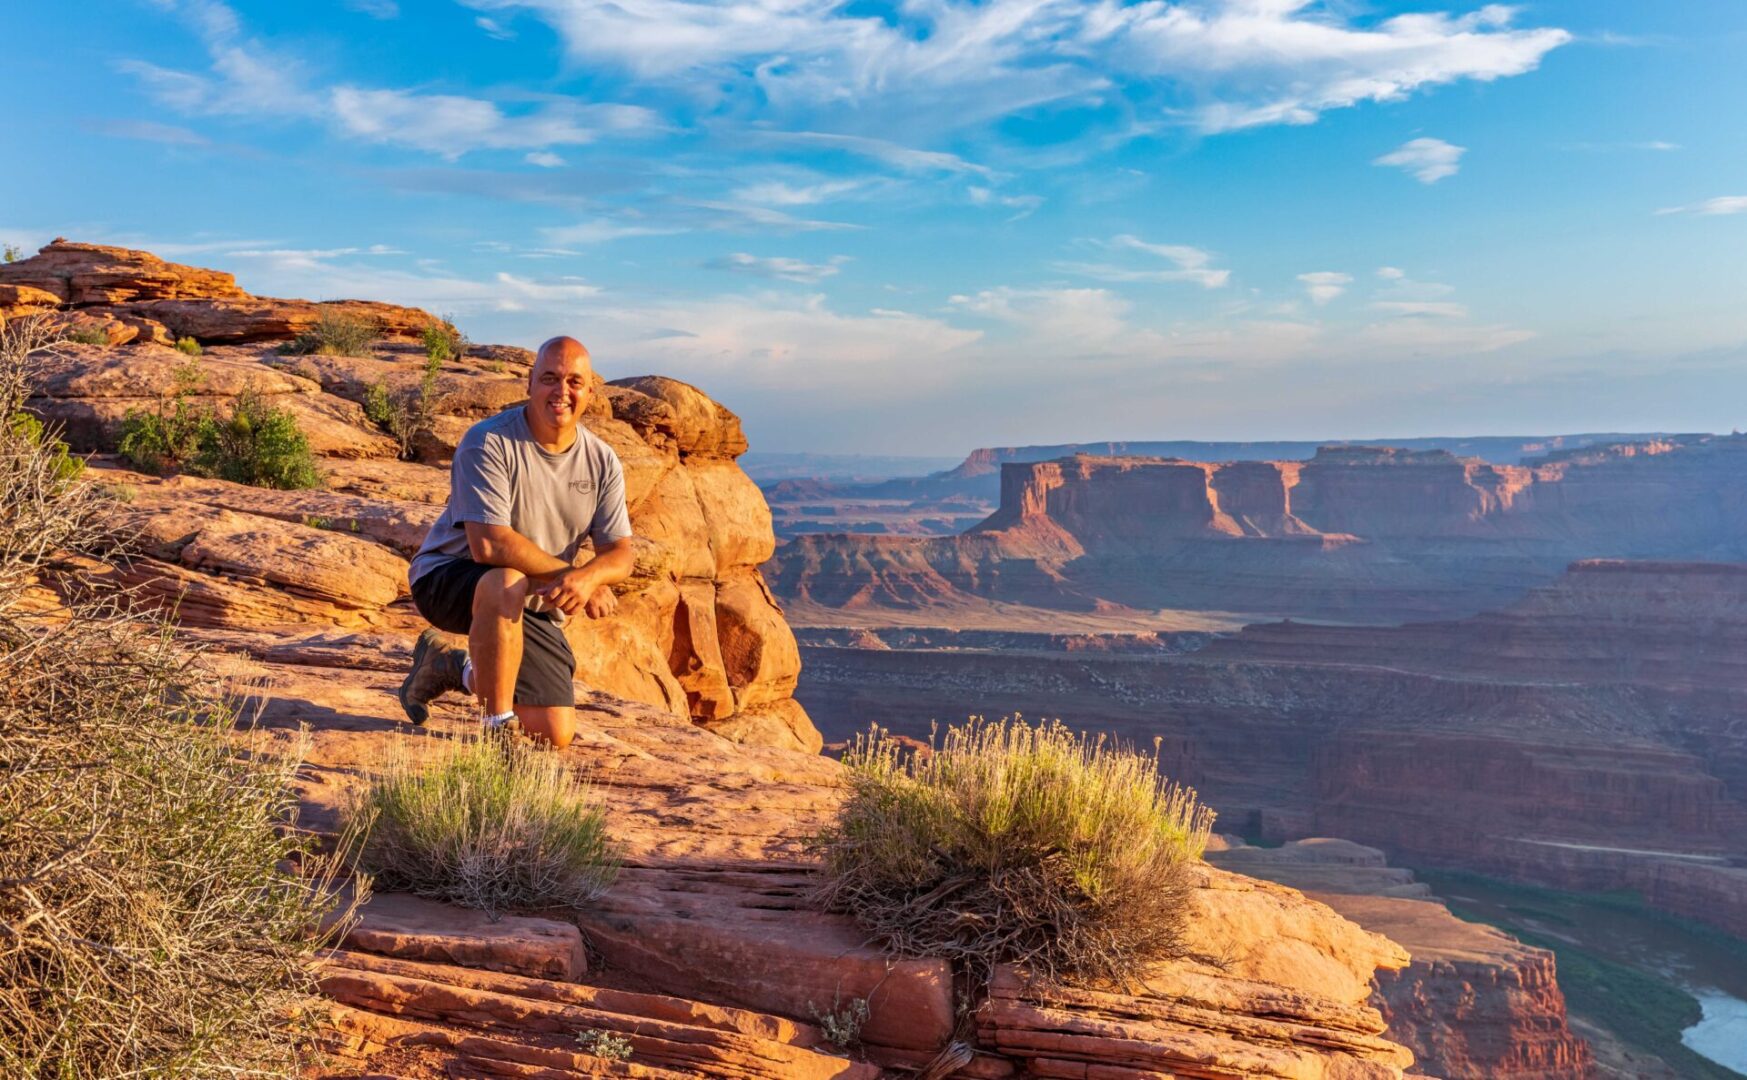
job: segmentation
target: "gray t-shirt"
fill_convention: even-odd
[[[453,457],[450,500],[411,562],[409,577],[413,582],[444,562],[471,558],[464,522],[509,526],[544,551],[570,563],[587,535],[597,548],[632,535],[625,499],[622,465],[614,450],[582,425],[577,428],[575,443],[566,451],[556,454],[541,447],[530,432],[522,406],[518,405],[472,425],[460,440]]]

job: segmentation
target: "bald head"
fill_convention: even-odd
[[[527,416],[531,427],[542,442],[554,441],[567,446],[592,393],[593,375],[591,359],[587,350],[578,340],[565,336],[551,338],[540,346],[529,376]]]
[[[534,368],[536,374],[543,364],[575,362],[579,360],[585,370],[592,371],[591,358],[587,348],[575,339],[567,336],[559,336],[549,339],[540,346],[536,354]]]

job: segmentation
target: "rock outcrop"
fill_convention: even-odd
[[[1208,858],[1221,867],[1299,888],[1365,928],[1381,933],[1407,948],[1414,959],[1406,969],[1379,972],[1371,1002],[1388,1019],[1390,1036],[1413,1050],[1417,1071],[1451,1080],[1582,1080],[1591,1075],[1591,1054],[1587,1044],[1570,1030],[1551,952],[1520,943],[1497,929],[1456,919],[1409,871],[1386,866],[1383,852],[1346,841],[1317,838],[1266,848],[1223,842]]]
[[[56,309],[66,311],[73,323],[106,328],[111,346],[137,341],[167,344],[186,336],[204,344],[276,341],[293,338],[316,323],[325,313],[340,314],[371,320],[388,337],[413,338],[438,319],[421,310],[371,301],[345,300],[316,302],[252,296],[239,287],[230,273],[168,262],[144,251],[101,245],[77,243],[58,238],[35,256],[0,266],[0,291],[0,312],[0,318]]]
[[[441,365],[430,392],[428,426],[411,441],[415,461],[399,461],[401,444],[362,407],[373,393],[419,393],[426,365],[423,349],[395,342],[436,321],[423,311],[350,301],[319,305],[252,297],[226,273],[164,262],[145,252],[56,241],[35,257],[0,266],[0,284],[25,302],[53,296],[64,312],[86,319],[132,318],[184,304],[211,332],[170,320],[172,336],[194,336],[208,345],[196,358],[152,341],[122,347],[66,343],[47,356],[28,407],[82,453],[113,453],[129,413],[226,409],[246,390],[294,416],[330,480],[326,491],[270,492],[185,476],[158,478],[127,472],[106,456],[107,483],[127,490],[130,524],[144,531],[147,549],[118,576],[156,596],[187,626],[244,631],[321,626],[401,633],[419,622],[408,601],[407,562],[448,496],[446,461],[468,425],[523,400],[529,353],[501,346],[477,346]],[[821,737],[792,697],[800,666],[795,641],[758,569],[775,547],[769,512],[758,490],[733,461],[748,445],[734,414],[687,384],[651,375],[598,386],[584,423],[620,454],[640,557],[638,574],[622,588],[620,611],[606,620],[573,620],[567,627],[586,685],[682,714],[731,737],[817,752]],[[370,317],[388,337],[363,356],[284,356],[271,346],[313,323],[320,308]]]

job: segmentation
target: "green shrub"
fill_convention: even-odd
[[[23,257],[23,251],[15,244],[8,243],[0,247],[0,262],[11,264],[20,261]]]
[[[203,352],[203,348],[195,338],[188,336],[184,336],[177,339],[174,347],[179,351],[190,356],[200,356]]]
[[[199,407],[182,395],[168,401],[160,401],[155,411],[129,410],[124,417],[117,446],[118,453],[135,467],[147,472],[159,474],[187,465],[199,451],[201,439],[210,420],[210,409]]]
[[[576,1040],[583,1052],[592,1056],[614,1061],[627,1061],[633,1056],[634,1048],[629,1039],[623,1035],[600,1029],[588,1029],[576,1034]]]
[[[437,385],[440,374],[440,362],[428,358],[419,384],[415,387],[404,387],[398,391],[391,390],[381,379],[366,385],[361,405],[366,417],[396,439],[401,459],[410,461],[416,457],[416,448],[421,436],[431,432],[436,418]]]
[[[111,342],[107,328],[100,324],[84,322],[70,326],[65,330],[64,337],[66,341],[81,344],[106,346]]]
[[[280,347],[281,352],[288,355],[314,354],[348,356],[369,356],[371,347],[383,336],[380,324],[372,319],[324,308],[311,326],[291,341]]]
[[[252,386],[235,396],[228,415],[221,417],[212,409],[189,400],[203,379],[199,365],[192,361],[176,369],[173,397],[159,401],[155,411],[131,410],[124,416],[117,452],[137,468],[159,474],[177,467],[188,472],[255,486],[284,489],[303,489],[323,486],[323,478],[294,413],[269,406]]]
[[[378,776],[349,804],[348,819],[364,837],[359,862],[386,889],[406,891],[479,909],[495,917],[508,910],[584,906],[604,892],[618,875],[618,851],[606,836],[604,809],[594,802],[587,787],[567,770],[562,756],[489,736],[439,741],[435,753],[422,762],[401,744],[389,753]]]
[[[249,387],[237,395],[228,418],[209,417],[201,429],[198,451],[188,465],[189,472],[253,486],[283,489],[309,489],[323,486],[322,474],[293,413],[268,406],[258,392]]]
[[[848,790],[835,822],[813,841],[824,862],[816,900],[857,919],[876,938],[898,954],[948,956],[980,983],[998,963],[1018,963],[1044,979],[1131,980],[1149,963],[1180,954],[1194,864],[1202,855],[1213,817],[1191,791],[1169,783],[1159,772],[1158,759],[1072,733],[1059,723],[974,720],[951,729],[932,751],[909,754],[878,729],[858,740],[846,756]]]
[[[49,486],[47,494],[53,497],[78,480],[85,470],[85,461],[71,453],[69,446],[45,428],[41,421],[29,413],[19,411],[13,413],[6,425],[10,435],[26,444],[31,452],[39,452],[46,467],[45,477]]]
[[[469,344],[468,339],[455,327],[452,316],[447,316],[443,321],[429,324],[423,329],[421,337],[429,364],[438,365],[460,359],[464,356]]]

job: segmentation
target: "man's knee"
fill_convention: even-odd
[[[511,620],[519,619],[526,603],[529,585],[526,575],[512,568],[501,567],[490,570],[480,577],[475,587],[472,608],[475,616],[492,615]]]

